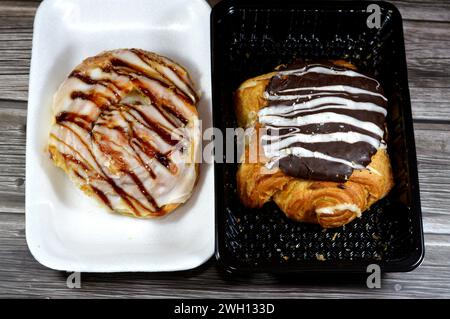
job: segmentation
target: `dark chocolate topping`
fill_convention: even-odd
[[[269,129],[263,139],[266,155],[270,160],[269,165],[278,163],[281,170],[291,176],[307,179],[343,182],[349,178],[354,169],[366,168],[379,147],[384,135],[387,100],[379,83],[375,79],[349,69],[326,62],[318,64],[299,64],[285,67],[272,78],[267,86],[265,96],[269,104],[259,112],[259,121]]]

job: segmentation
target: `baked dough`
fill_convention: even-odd
[[[260,112],[269,106],[268,92],[270,82],[283,71],[276,71],[247,80],[237,90],[235,96],[235,110],[239,126],[246,128],[254,128],[254,133],[249,135],[246,147],[246,152],[237,174],[237,183],[238,193],[243,204],[251,208],[258,208],[270,201],[274,201],[287,216],[297,221],[320,224],[324,228],[338,227],[346,224],[358,217],[372,205],[387,194],[393,186],[393,182],[390,159],[383,141],[383,131],[381,135],[378,147],[372,150],[374,154],[369,157],[370,161],[367,165],[352,167],[351,175],[330,180],[326,180],[326,175],[335,173],[324,170],[325,175],[318,179],[312,178],[302,178],[288,174],[279,167],[271,168],[268,164],[271,160],[263,149],[261,129],[267,129],[267,121],[261,124],[261,120],[268,112]],[[329,61],[322,70],[317,69],[325,66],[308,64],[295,68],[292,73],[299,72],[308,73],[309,81],[314,81],[314,77],[321,73],[333,76],[335,71],[341,76],[347,76],[352,81],[356,80],[357,74],[354,66],[344,61]],[[296,123],[300,123],[307,118],[298,113],[296,117],[291,115],[288,120],[300,118]],[[256,160],[251,159],[251,150],[256,150],[257,156]],[[278,117],[271,117],[279,122],[272,123],[286,123]],[[302,161],[302,156],[296,156],[295,161]],[[318,135],[311,134],[310,139],[314,138],[319,139]],[[376,107],[366,104],[357,104],[366,107]],[[348,91],[362,93],[355,90],[346,88]],[[281,112],[275,107],[271,111]],[[336,89],[330,87],[329,82],[326,89]],[[289,105],[291,114],[293,105]],[[282,129],[293,129],[286,126]],[[284,74],[290,74],[288,69]],[[331,91],[330,95],[335,93]],[[374,95],[379,93],[370,93]]]
[[[52,159],[80,189],[114,212],[137,217],[150,217],[161,216],[171,212],[191,196],[198,174],[198,160],[200,141],[200,127],[196,107],[198,97],[187,71],[177,63],[157,54],[137,49],[120,49],[105,52],[85,60],[77,66],[59,88],[54,97],[53,108],[54,117],[49,139],[48,150]]]

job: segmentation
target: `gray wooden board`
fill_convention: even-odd
[[[186,272],[155,274],[82,274],[82,289],[67,289],[66,284],[67,274],[47,269],[34,260],[27,248],[24,227],[25,140],[28,80],[34,15],[39,1],[0,1],[0,297],[40,297],[44,298],[89,297],[97,298],[108,297],[120,298],[137,297],[236,297],[286,298],[307,297],[353,298],[364,297],[395,298],[418,297],[450,297],[450,2],[443,0],[418,0],[392,1],[400,10],[403,16],[409,79],[415,130],[426,246],[426,256],[422,266],[410,273],[396,273],[384,275],[381,289],[366,289],[364,279],[337,278],[317,280],[303,277],[284,279],[264,274],[257,275],[247,278],[230,278],[220,271],[213,259],[198,269]]]

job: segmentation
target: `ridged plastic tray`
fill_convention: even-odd
[[[224,130],[228,127],[237,127],[233,106],[233,93],[244,80],[271,71],[277,65],[290,62],[298,58],[323,59],[344,59],[353,63],[362,71],[371,74],[380,81],[389,100],[387,122],[389,134],[388,149],[393,167],[395,186],[388,196],[378,202],[360,218],[340,228],[324,230],[319,226],[290,221],[272,202],[260,209],[248,209],[242,205],[236,192],[236,176],[237,164],[215,164],[216,238],[216,257],[226,270],[232,272],[250,273],[259,271],[280,273],[287,272],[365,272],[368,264],[378,264],[384,272],[410,271],[419,265],[424,255],[423,235],[416,158],[401,16],[395,6],[382,2],[375,2],[381,9],[381,28],[368,28],[367,20],[371,12],[367,12],[368,2],[268,2],[241,0],[237,1],[223,1],[213,8],[211,16],[213,105],[213,125]]]

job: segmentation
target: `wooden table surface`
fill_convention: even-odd
[[[82,274],[82,289],[70,289],[66,287],[67,273],[54,271],[41,266],[30,254],[25,240],[24,214],[25,154],[28,80],[34,15],[39,1],[0,1],[0,297],[29,297],[50,298],[73,297],[232,297],[237,298],[250,297],[261,298],[332,297],[336,298],[381,297],[397,298],[414,297],[450,297],[450,0],[413,0],[393,1],[403,14],[410,89],[412,102],[419,171],[426,249],[426,254],[423,264],[413,272],[384,274],[381,289],[367,289],[364,280],[349,280],[345,278],[324,278],[320,281],[303,278],[293,278],[285,280],[262,274],[246,278],[226,278],[212,259],[197,270],[175,273],[164,273]]]

